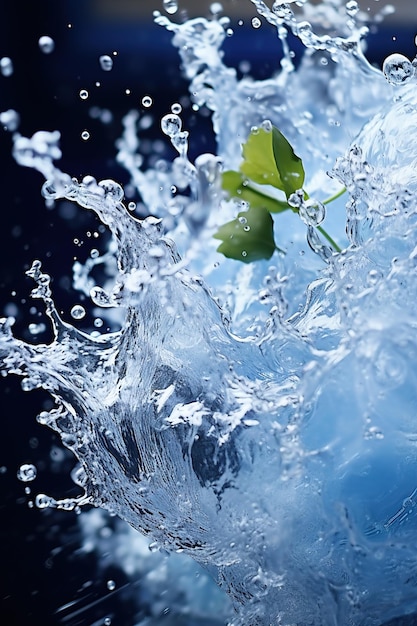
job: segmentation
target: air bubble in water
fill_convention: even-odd
[[[85,316],[86,312],[83,306],[79,305],[74,305],[71,310],[71,315],[74,319],[78,320],[83,318]]]
[[[113,59],[108,55],[101,55],[99,58],[99,62],[100,66],[103,71],[111,71],[113,67]]]
[[[53,503],[53,499],[45,494],[39,494],[36,496],[35,503],[38,509],[44,509],[50,507]]]
[[[13,65],[12,60],[8,57],[2,57],[0,60],[0,71],[3,76],[7,77],[13,74]]]
[[[107,588],[110,592],[111,591],[115,590],[116,586],[116,584],[114,580],[108,580],[107,583]]]
[[[175,114],[167,114],[162,118],[161,123],[161,128],[164,133],[170,137],[173,137],[178,134],[181,130],[182,126],[182,122],[179,116]]]
[[[253,27],[253,28],[258,29],[261,25],[261,21],[258,17],[254,17],[251,22]]]
[[[81,138],[85,141],[86,141],[90,138],[90,134],[87,130],[83,130],[81,134]]]
[[[410,80],[413,76],[415,72],[415,69],[411,61],[403,55],[398,53],[390,54],[384,61],[383,66],[383,72],[389,83],[396,85],[402,84]]]
[[[14,109],[10,109],[1,113],[0,114],[0,123],[4,129],[10,132],[14,132],[18,128],[20,121],[20,116]]]
[[[45,35],[39,38],[38,43],[40,50],[45,54],[49,54],[53,51],[55,47],[55,43],[54,40],[49,36]]]
[[[36,478],[37,474],[37,470],[35,466],[32,464],[24,464],[22,465],[21,465],[17,473],[17,477],[20,481],[24,482],[28,482],[32,481]]]
[[[163,0],[163,7],[166,12],[171,15],[176,13],[178,9],[178,4],[177,0]]]
[[[84,100],[88,99],[89,95],[88,91],[84,89],[82,89],[81,91],[80,89],[79,95],[82,100]]]
[[[151,97],[149,96],[144,96],[142,99],[142,106],[146,107],[144,108],[149,108],[152,104],[153,102]]]
[[[346,4],[346,13],[347,13],[349,17],[353,17],[358,13],[359,9],[359,8],[358,4],[356,0],[349,0]]]
[[[216,15],[220,14],[223,10],[223,7],[221,3],[219,2],[213,2],[210,6],[210,11],[212,15]]]
[[[171,111],[173,114],[177,114],[177,115],[181,113],[182,112],[182,108],[181,104],[177,103],[174,103],[171,107]]]

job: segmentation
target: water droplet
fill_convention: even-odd
[[[81,138],[85,141],[86,141],[90,138],[90,134],[89,131],[85,130],[81,132]]]
[[[106,626],[111,626],[112,622],[112,621],[110,617],[106,617],[104,620],[103,625]]]
[[[90,252],[91,259],[92,258],[98,258],[99,256],[99,251],[96,249],[92,249]]]
[[[13,74],[13,64],[12,60],[8,57],[4,57],[0,59],[0,71],[3,76],[7,77]]]
[[[179,116],[174,114],[167,114],[162,118],[161,123],[161,128],[164,133],[169,136],[173,137],[178,134],[181,130],[182,126],[182,122]]]
[[[40,509],[44,509],[49,507],[54,503],[53,499],[45,494],[38,494],[35,499],[35,505]]]
[[[55,47],[55,43],[54,40],[49,36],[45,35],[39,38],[38,43],[40,50],[45,54],[49,54],[53,51]]]
[[[71,315],[74,319],[78,320],[84,318],[86,312],[83,306],[79,305],[74,305],[71,310]]]
[[[100,328],[102,327],[104,323],[102,319],[100,318],[96,318],[94,321],[94,325],[96,328]]]
[[[81,89],[79,93],[79,97],[83,100],[84,100],[88,99],[89,95],[88,91],[84,89]]]
[[[409,59],[403,55],[395,52],[394,54],[390,55],[384,60],[383,67],[383,72],[388,82],[395,85],[399,85],[404,83],[411,79],[414,75],[415,69]]]
[[[116,584],[114,580],[108,580],[107,583],[107,588],[110,592],[111,591],[115,590],[116,586]]]
[[[171,15],[176,13],[178,9],[178,4],[177,0],[163,0],[163,7],[166,12]]]
[[[113,59],[108,55],[101,55],[99,58],[99,62],[100,66],[103,71],[111,71],[113,67]]]
[[[10,132],[14,132],[18,128],[20,121],[20,116],[14,109],[10,109],[1,113],[0,114],[0,123],[4,129]]]
[[[261,25],[261,21],[258,17],[254,17],[251,22],[252,24],[253,28],[258,29]]]
[[[210,11],[212,15],[216,15],[220,14],[223,10],[223,7],[221,3],[219,2],[213,2],[210,6]]]
[[[179,114],[182,112],[182,108],[181,104],[177,103],[174,103],[171,107],[171,112],[174,114]]]
[[[356,0],[349,0],[346,4],[346,12],[349,17],[354,17],[359,11],[359,6]]]
[[[267,132],[272,132],[272,130],[273,126],[271,121],[269,120],[264,120],[261,125],[262,129]]]
[[[133,211],[137,210],[136,209],[136,203],[132,201],[128,203],[128,210]]]
[[[28,325],[28,329],[31,335],[35,336],[45,331],[47,326],[43,323],[35,324],[36,323],[32,323]]]
[[[152,104],[153,102],[151,97],[149,96],[144,96],[142,99],[142,106],[146,108],[149,108]]]
[[[32,464],[24,464],[22,465],[21,465],[17,473],[17,477],[20,481],[24,482],[28,482],[32,481],[36,478],[37,474],[37,470],[35,466]]]

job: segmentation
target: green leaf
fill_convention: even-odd
[[[305,174],[303,164],[301,158],[296,155],[291,145],[281,132],[273,125],[272,132],[272,147],[275,163],[287,198],[296,191],[303,188],[305,178]]]
[[[278,170],[272,144],[273,136],[273,132],[268,132],[261,128],[250,134],[242,149],[244,159],[240,167],[240,171],[249,179],[259,184],[264,185],[268,184],[284,191],[285,187]]]
[[[223,173],[222,178],[222,187],[228,193],[231,198],[236,198],[248,202],[252,208],[265,208],[271,213],[279,213],[292,208],[286,201],[273,198],[253,188],[250,184],[245,175],[235,171],[230,170]]]
[[[248,263],[258,260],[270,258],[276,249],[274,241],[273,230],[273,220],[268,210],[262,207],[251,207],[248,211],[244,211],[239,213],[237,218],[221,226],[214,237],[222,241],[217,250],[227,257]]]

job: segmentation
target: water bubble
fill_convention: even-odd
[[[86,141],[90,138],[90,134],[89,131],[85,130],[81,132],[81,138],[85,141]]]
[[[181,130],[182,126],[182,122],[179,116],[175,114],[167,114],[162,118],[161,123],[161,128],[164,133],[170,137],[173,137],[178,134]]]
[[[20,481],[24,482],[28,482],[32,481],[36,478],[37,474],[37,470],[35,466],[32,464],[24,464],[22,465],[21,465],[17,473],[17,477]]]
[[[99,62],[100,66],[103,71],[111,71],[113,67],[113,59],[108,55],[101,55],[99,58]]]
[[[13,74],[13,64],[12,60],[8,57],[2,57],[0,60],[0,72],[3,76],[7,77]]]
[[[146,108],[149,108],[152,104],[153,102],[151,97],[149,96],[144,96],[142,99],[142,106]]]
[[[133,211],[137,210],[136,209],[136,203],[132,201],[128,203],[128,210]]]
[[[31,335],[35,336],[45,331],[46,330],[46,326],[44,323],[40,323],[36,324],[35,323],[31,323],[30,325],[29,323],[28,329]]]
[[[35,503],[38,509],[44,509],[49,507],[53,505],[54,501],[52,497],[45,495],[47,494],[39,494],[36,496]]]
[[[109,617],[107,617],[104,619],[103,626],[111,626],[112,622],[111,618]]]
[[[258,17],[254,17],[251,22],[252,24],[253,28],[258,29],[261,25],[261,21]]]
[[[4,129],[10,132],[14,132],[18,128],[20,121],[20,116],[14,109],[10,109],[1,113],[0,114],[0,123]]]
[[[81,89],[79,93],[79,97],[83,100],[84,100],[88,99],[89,95],[88,91],[84,89]]]
[[[79,305],[74,305],[71,310],[71,315],[74,319],[78,320],[83,318],[85,316],[86,312],[83,306]]]
[[[389,83],[396,85],[403,84],[412,78],[415,72],[413,65],[409,59],[403,55],[395,52],[394,54],[390,55],[384,60],[383,67],[383,72]]]
[[[223,7],[221,3],[219,2],[213,2],[210,6],[210,11],[212,15],[216,15],[220,14],[223,10]]]
[[[346,12],[349,17],[354,17],[359,11],[359,6],[356,0],[349,0],[346,4]]]
[[[267,132],[272,132],[272,130],[273,126],[271,121],[269,120],[264,120],[261,125],[262,129]]]
[[[174,114],[179,114],[182,112],[182,108],[181,104],[177,103],[173,103],[171,107],[171,112]]]
[[[96,318],[94,321],[94,325],[96,328],[100,328],[102,327],[104,323],[102,319],[100,318]]]
[[[273,4],[272,9],[273,13],[278,17],[282,19],[287,19],[292,17],[293,13],[288,3],[284,3],[278,0],[274,0],[276,1]]]
[[[55,43],[54,40],[49,36],[45,35],[39,38],[38,43],[40,50],[45,54],[49,54],[53,51],[55,47]]]
[[[175,14],[177,12],[178,8],[178,4],[177,0],[163,0],[163,7],[166,12],[171,15]]]
[[[107,588],[110,592],[111,591],[115,590],[116,586],[116,584],[114,580],[108,580],[107,583]]]

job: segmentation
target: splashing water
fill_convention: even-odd
[[[237,72],[223,63],[221,47],[230,23],[215,10],[210,21],[200,17],[180,24],[157,12],[154,21],[172,31],[196,106],[211,110],[218,154],[202,154],[192,163],[188,156],[188,130],[184,130],[178,106],[162,119],[161,128],[179,154],[173,161],[144,170],[140,155],[139,112],[128,113],[118,145],[118,160],[130,173],[148,218],[136,220],[123,205],[123,190],[116,182],[86,177],[79,183],[53,164],[60,157],[59,133],[38,132],[30,139],[14,134],[14,156],[20,164],[38,169],[46,178],[42,193],[49,202],[64,198],[95,212],[112,233],[113,243],[108,253],[76,268],[78,287],[88,293],[102,316],[116,321],[113,332],[80,330],[59,317],[52,298],[50,279],[36,260],[28,272],[36,284],[31,296],[43,300],[56,336],[50,345],[32,345],[12,337],[10,318],[2,321],[0,347],[2,369],[23,377],[23,389],[46,388],[57,404],[53,410],[39,414],[38,420],[56,431],[81,464],[76,479],[83,492],[79,498],[59,500],[39,494],[37,506],[72,509],[89,502],[119,516],[165,549],[183,551],[202,564],[229,595],[237,612],[231,624],[376,625],[417,612],[416,575],[416,403],[417,311],[416,238],[417,146],[413,140],[417,118],[416,63],[398,57],[386,59],[383,73],[368,65],[360,49],[366,30],[364,16],[355,2],[274,2],[271,9],[262,0],[252,0],[260,18],[275,26],[285,53],[280,74],[263,82],[237,78]],[[346,187],[350,197],[327,209],[326,222],[336,229],[344,252],[334,255],[307,216],[281,215],[274,228],[285,255],[277,252],[271,261],[245,265],[220,258],[212,235],[220,224],[236,215],[236,203],[223,198],[220,170],[239,167],[240,147],[252,129],[268,120],[280,128],[303,158],[309,178],[307,187],[314,198]],[[89,273],[97,263],[106,263],[113,278],[104,286],[96,285]],[[290,30],[307,48],[296,70],[287,36]],[[165,12],[175,17],[177,2],[164,2]],[[75,305],[72,317],[82,319],[86,308]]]

